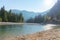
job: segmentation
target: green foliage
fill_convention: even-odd
[[[0,21],[5,22],[23,22],[24,20],[22,13],[18,14],[14,13],[11,12],[11,10],[7,11],[5,10],[4,6],[3,6],[0,11]]]
[[[24,20],[22,13],[20,13],[19,18],[20,19],[17,21],[22,22],[24,21],[23,18]]]
[[[31,18],[25,22],[32,23],[42,23],[44,20],[43,16],[41,15],[37,16],[35,18]]]
[[[0,18],[0,22],[2,22],[2,18]]]

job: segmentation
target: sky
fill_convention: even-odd
[[[5,9],[8,10],[13,9],[24,10],[36,12],[41,12],[51,9],[53,6],[57,1],[58,0],[0,0],[0,8],[3,6],[5,6]]]

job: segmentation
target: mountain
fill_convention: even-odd
[[[53,6],[48,14],[49,16],[53,17],[57,17],[59,15],[60,17],[60,0],[57,0],[56,4]]]
[[[31,18],[34,18],[36,16],[41,15],[39,14],[43,15],[47,13],[47,10],[46,12],[38,13],[34,12],[30,12],[25,10],[21,10],[23,11],[14,9],[11,11],[14,13],[18,13],[16,14],[22,13],[25,20],[25,21]]]
[[[22,13],[25,20],[27,20],[32,17],[33,19],[33,17],[39,15],[37,14],[41,14],[39,13],[30,12],[23,10],[24,11],[16,10],[12,10],[13,13],[18,13],[16,14]]]

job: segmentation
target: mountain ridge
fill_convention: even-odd
[[[59,13],[60,15],[60,0],[57,0],[56,4],[53,6],[48,14],[49,16],[54,17],[56,17]]]
[[[18,13],[16,14],[22,13],[25,19],[25,21],[29,19],[30,18],[34,18],[36,16],[41,15],[39,14],[43,15],[47,13],[47,11],[45,12],[40,13],[38,12],[32,12],[24,10],[22,10],[12,9],[13,14],[14,13]]]

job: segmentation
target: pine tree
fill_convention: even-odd
[[[19,16],[19,22],[23,22],[24,20],[22,13],[20,13]]]
[[[24,20],[22,13],[18,14],[17,13],[15,14],[14,12],[13,14],[11,10],[9,10],[9,12],[5,10],[5,7],[3,6],[0,11],[0,21],[5,22],[23,22]]]
[[[7,18],[7,12],[5,10],[4,5],[1,9],[1,13],[2,21],[4,22],[8,21]]]

